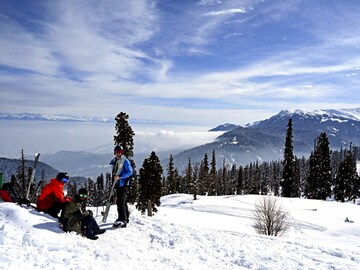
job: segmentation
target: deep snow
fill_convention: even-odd
[[[108,223],[102,224],[100,215],[95,216],[101,227],[109,229],[96,242],[71,233],[63,233],[55,219],[29,208],[22,207],[11,203],[0,203],[0,261],[1,269],[108,269],[241,269],[348,269],[360,269],[360,199],[354,204],[292,198],[278,198],[280,203],[289,211],[291,228],[284,237],[259,236],[253,229],[252,209],[261,196],[248,195],[213,197],[199,196],[195,202],[190,195],[179,194],[163,197],[158,213],[151,217],[142,215],[131,206],[132,212],[129,226],[124,229],[111,229],[111,223],[116,217],[116,205],[111,207]],[[353,222],[344,222],[346,217]],[[96,213],[96,208],[91,208]]]

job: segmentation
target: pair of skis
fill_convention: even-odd
[[[112,185],[108,199],[105,210],[103,213],[103,215],[102,222],[105,223],[107,219],[110,210],[111,204],[111,198],[113,197],[114,193],[115,185],[119,182],[114,179]],[[120,160],[117,162],[119,163],[117,171],[114,176],[116,175],[120,175],[122,168],[126,158],[124,157],[126,156],[121,156]]]
[[[32,172],[27,190],[25,199],[29,201],[29,199],[31,187],[34,181],[36,170],[37,165],[40,155],[40,153],[36,153],[35,156],[34,166]],[[105,210],[103,214],[103,217],[102,222],[105,223],[107,219],[111,205],[111,198],[113,197],[114,193],[115,186],[118,181],[116,181],[114,180],[112,184],[112,185],[108,199]],[[121,156],[120,160],[117,162],[119,163],[117,171],[115,175],[120,175],[122,168],[126,158],[124,157],[126,156]]]
[[[29,200],[29,198],[31,187],[34,181],[35,176],[36,168],[40,155],[40,153],[36,153],[35,156],[34,166],[32,172],[29,183],[26,194],[26,197],[25,197],[28,202]]]

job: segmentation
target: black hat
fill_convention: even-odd
[[[88,193],[86,189],[87,188],[80,188],[78,192],[79,194],[88,195]]]
[[[62,182],[65,183],[68,181],[69,177],[67,173],[65,172],[59,172],[57,175],[57,180]]]
[[[118,145],[116,147],[115,145],[114,152],[114,153],[119,151],[123,152],[123,150],[122,146]]]

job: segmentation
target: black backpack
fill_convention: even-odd
[[[134,159],[132,158],[129,159],[132,169],[133,173],[129,178],[131,179],[129,179],[130,183],[129,185],[131,185],[132,181],[136,180],[135,179],[136,173],[135,168],[136,170],[136,165]]]
[[[136,167],[135,162],[131,156],[130,158],[128,158],[129,161],[132,168],[133,174],[126,179],[125,187],[126,186],[131,186],[133,180],[134,182],[136,174],[135,169]]]

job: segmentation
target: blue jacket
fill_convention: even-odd
[[[126,181],[127,178],[131,176],[132,176],[133,172],[132,167],[129,160],[127,159],[125,159],[122,169],[119,176],[120,176],[120,180],[119,181],[118,186],[122,187],[123,186],[126,184],[126,186],[130,186],[130,181]],[[120,160],[115,157],[114,160],[113,158],[109,164],[113,166],[112,169],[112,174],[114,177],[118,169],[118,161]]]

